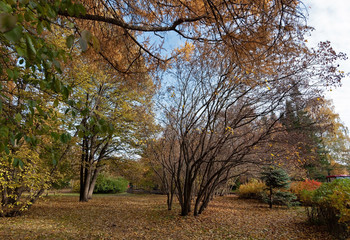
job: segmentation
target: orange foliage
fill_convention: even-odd
[[[294,193],[299,197],[302,191],[306,190],[309,191],[313,191],[319,188],[322,184],[322,183],[315,180],[311,180],[307,179],[304,181],[294,182],[291,184],[291,188],[290,188],[293,193]]]

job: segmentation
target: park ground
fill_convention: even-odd
[[[323,227],[308,224],[306,215],[303,208],[299,207],[292,208],[278,207],[271,209],[266,205],[254,200],[247,200],[239,199],[233,195],[215,198],[204,213],[198,217],[191,216],[183,217],[179,216],[180,207],[176,203],[172,211],[166,209],[166,197],[161,195],[127,195],[97,195],[90,201],[86,203],[78,203],[78,195],[63,195],[49,196],[42,199],[22,216],[10,218],[0,218],[0,239],[80,239],[202,239],[286,239],[290,240],[295,239],[321,240],[334,239]]]

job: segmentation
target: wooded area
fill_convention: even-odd
[[[79,192],[79,202],[88,202],[96,191],[113,193],[124,190],[128,181],[130,190],[154,191],[167,195],[167,209],[172,210],[174,199],[179,202],[181,216],[202,214],[215,196],[229,193],[251,179],[260,179],[264,169],[283,169],[287,180],[298,181],[313,179],[324,182],[327,175],[348,174],[349,160],[349,140],[348,131],[335,112],[331,102],[323,97],[326,90],[339,85],[346,74],[339,67],[339,61],[348,59],[344,53],[336,53],[328,41],[320,42],[317,48],[309,48],[304,37],[313,29],[307,23],[307,10],[302,2],[294,0],[146,0],[84,0],[80,1],[64,0],[5,0],[0,3],[0,88],[0,169],[1,217],[19,216],[28,209],[49,189],[69,188]],[[267,173],[262,178],[270,189],[270,208],[273,202],[273,188],[287,187],[287,181],[280,185],[267,184]]]

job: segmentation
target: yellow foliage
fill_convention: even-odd
[[[259,180],[255,179],[251,179],[249,182],[244,184],[240,185],[238,192],[239,196],[242,198],[255,198],[253,199],[260,198],[266,188],[266,187],[265,183]]]
[[[49,166],[42,160],[41,160],[38,152],[25,145],[21,147],[21,149],[15,152],[10,152],[9,156],[3,155],[0,158],[0,188],[2,191],[2,201],[5,202],[0,210],[0,216],[5,215],[10,211],[14,209],[20,211],[20,212],[26,210],[31,204],[31,198],[42,189],[48,189],[51,178]],[[13,166],[13,159],[19,159],[23,162],[23,166]],[[21,193],[25,192],[25,196]]]

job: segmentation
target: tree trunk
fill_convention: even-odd
[[[172,198],[171,200],[172,197],[170,192],[168,192],[167,195],[167,204],[168,210],[171,210],[172,208]]]
[[[269,208],[272,208],[273,194],[273,190],[271,186],[270,188],[270,194],[269,198],[270,196],[269,203]]]
[[[89,163],[88,166],[85,166],[84,181],[85,185],[84,183],[83,194],[83,201],[86,202],[88,201],[88,195],[91,182],[91,177],[92,173],[91,168],[92,167]]]
[[[191,186],[185,186],[184,192],[184,196],[183,203],[181,206],[181,216],[187,216],[191,210],[191,204],[192,196]]]
[[[88,199],[92,199],[92,195],[95,187],[97,178],[100,171],[100,167],[96,166],[96,167],[93,174],[91,182],[89,188],[88,195]]]
[[[87,170],[86,172],[87,164],[87,139],[84,137],[82,145],[81,165],[80,168],[80,194],[79,201],[82,202],[86,202],[88,201],[87,196],[87,194],[85,194],[86,185],[88,185],[88,183],[86,181],[86,176]]]
[[[85,187],[84,174],[84,164],[82,161],[80,171],[80,190],[79,201],[81,202],[88,201],[84,199],[84,191]]]

